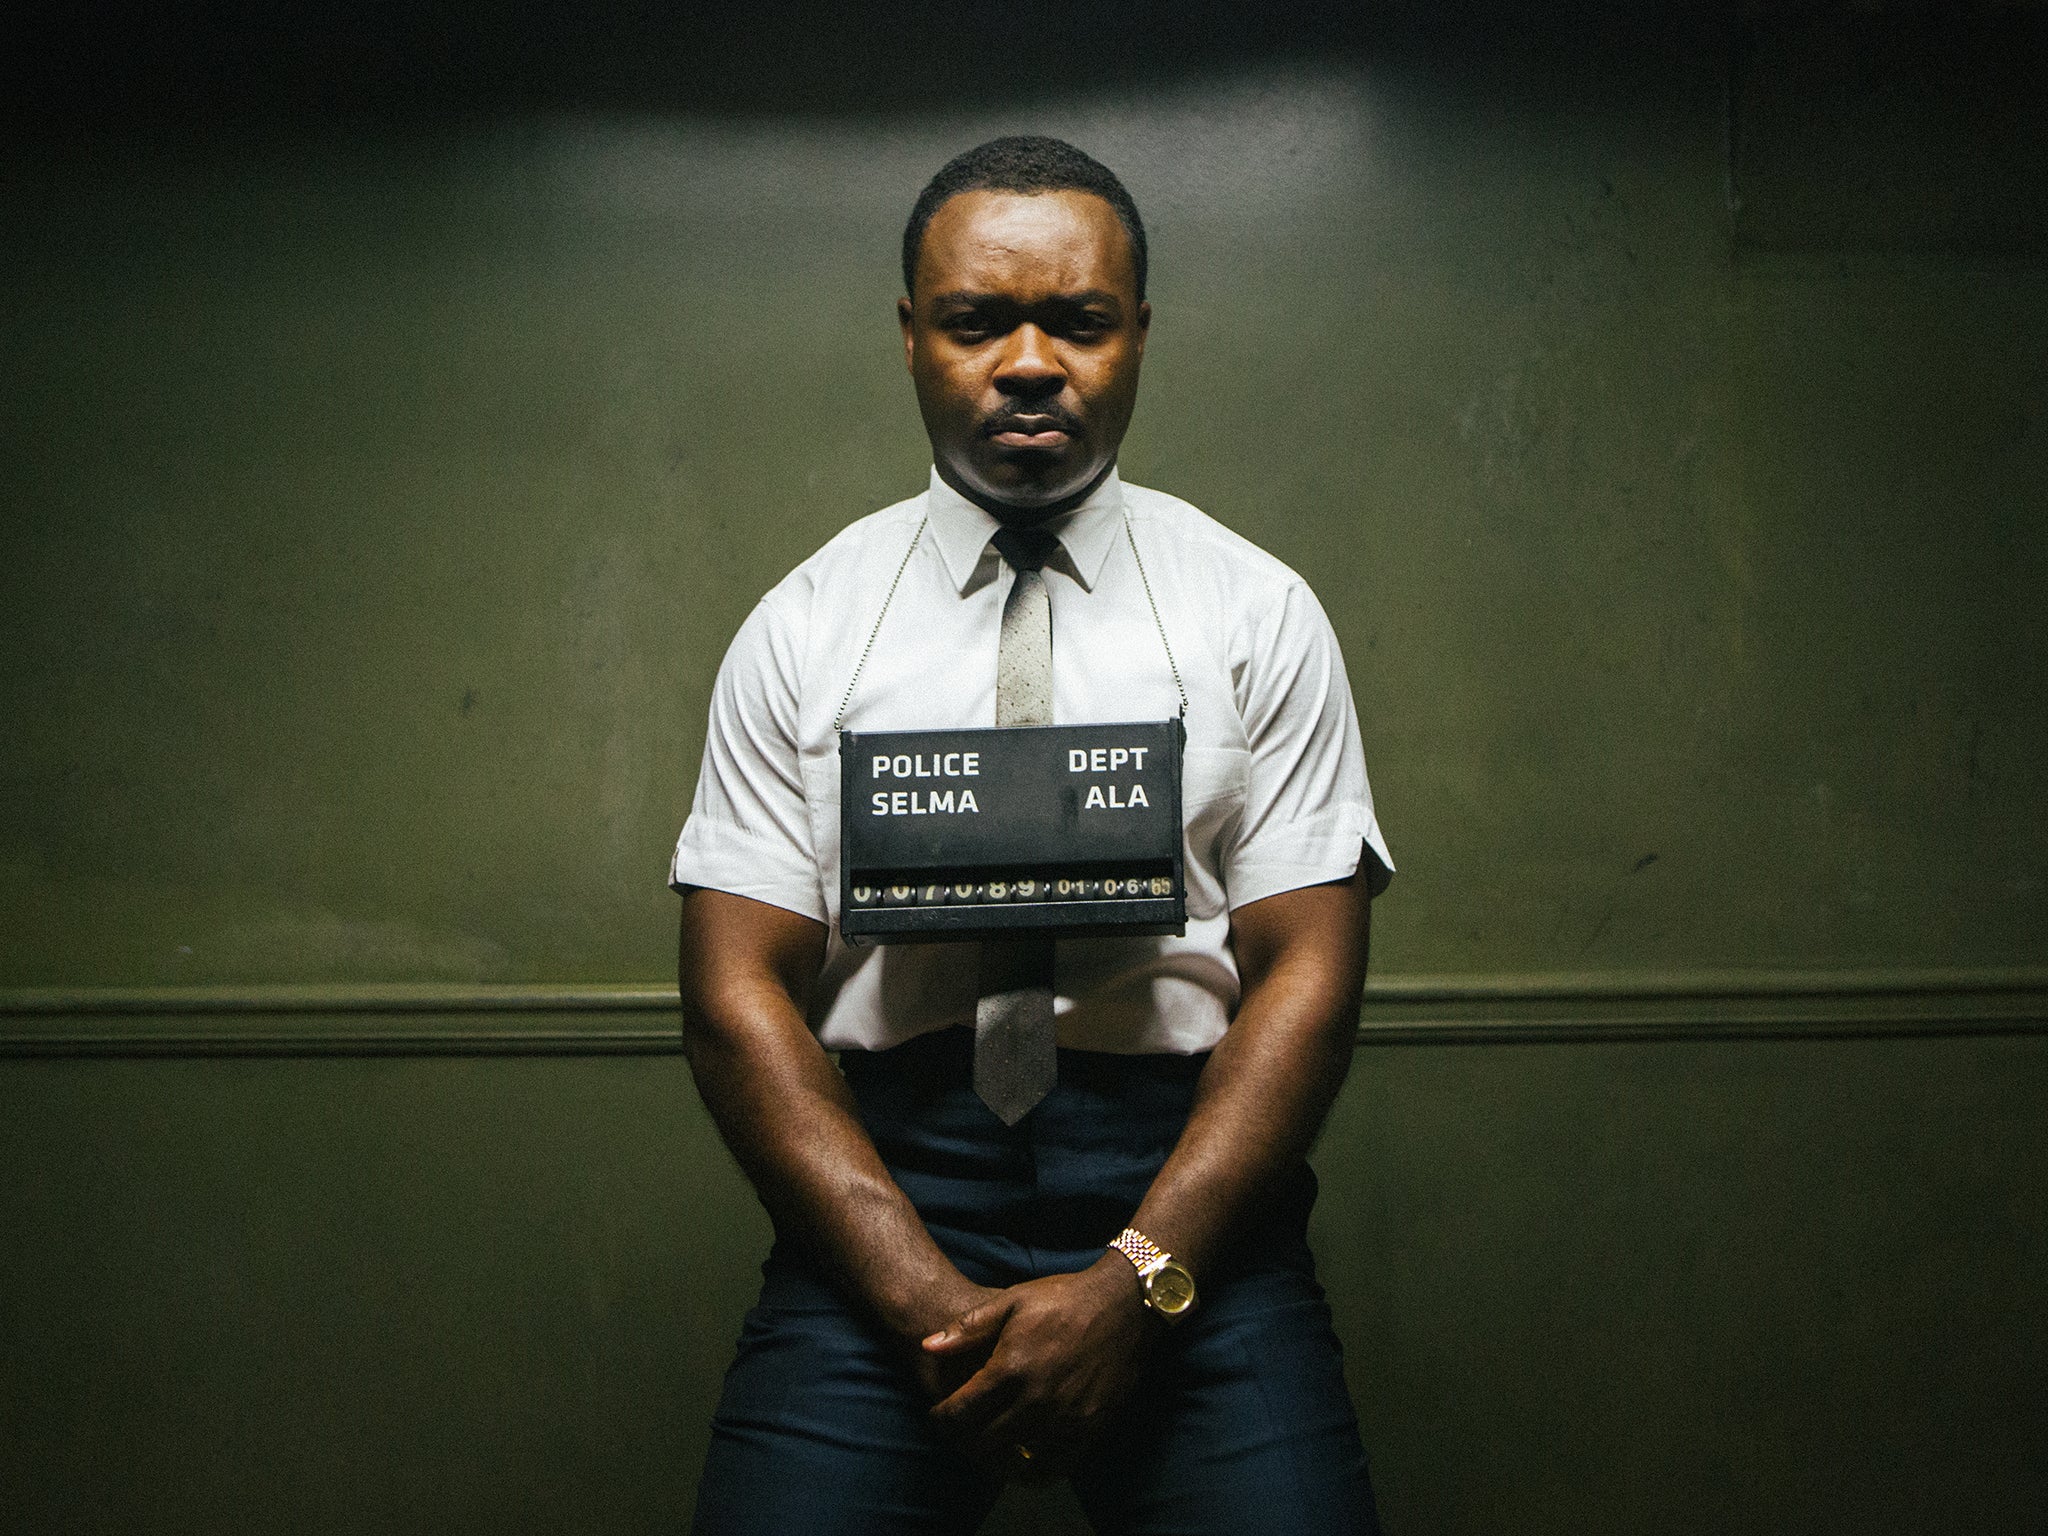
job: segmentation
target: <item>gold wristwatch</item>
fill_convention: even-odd
[[[1190,1271],[1170,1254],[1135,1228],[1126,1228],[1109,1246],[1123,1254],[1136,1269],[1142,1284],[1144,1304],[1169,1323],[1178,1323],[1194,1308],[1197,1298],[1195,1281]]]

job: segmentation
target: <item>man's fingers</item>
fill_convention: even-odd
[[[974,1433],[983,1421],[1005,1409],[1014,1398],[1021,1385],[1011,1374],[989,1365],[985,1365],[957,1389],[930,1410],[932,1417],[945,1426],[966,1433]]]
[[[1048,1424],[1042,1409],[1013,1400],[996,1413],[976,1434],[977,1444],[982,1453],[998,1460],[1008,1458],[1020,1444],[1035,1450],[1050,1449],[1043,1440]]]
[[[952,1353],[992,1341],[1000,1332],[1014,1304],[1006,1297],[1000,1297],[969,1309],[939,1330],[925,1337],[921,1346],[927,1351],[935,1353]]]
[[[948,1397],[972,1375],[974,1364],[970,1358],[923,1355],[916,1361],[917,1378],[928,1399],[934,1403]]]

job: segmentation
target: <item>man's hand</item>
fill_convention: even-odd
[[[1139,1379],[1151,1326],[1135,1270],[1120,1253],[1108,1252],[1087,1270],[1027,1281],[994,1293],[922,1342],[926,1357],[942,1361],[985,1359],[962,1386],[934,1406],[931,1416],[988,1463],[1013,1473],[1019,1470],[1018,1446],[1030,1447],[1034,1464],[1055,1463],[1101,1432],[1110,1415],[1127,1398]]]
[[[963,1337],[944,1348],[933,1348],[933,1341],[947,1337],[967,1316],[977,1316],[1007,1293],[1003,1289],[978,1285],[955,1273],[943,1296],[919,1311],[922,1321],[897,1337],[912,1371],[923,1390],[934,1403],[950,1397],[986,1363],[996,1344],[996,1331],[990,1330],[985,1338],[971,1340]]]

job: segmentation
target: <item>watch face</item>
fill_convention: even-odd
[[[1195,1286],[1192,1276],[1187,1269],[1176,1262],[1169,1261],[1152,1276],[1147,1296],[1153,1308],[1168,1317],[1176,1317],[1186,1312],[1195,1302]]]

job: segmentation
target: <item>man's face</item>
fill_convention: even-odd
[[[924,233],[912,296],[898,302],[907,360],[940,476],[946,483],[1006,521],[1029,524],[1065,510],[1085,498],[1111,467],[1133,411],[1150,308],[1137,300],[1134,256],[1127,233],[1108,202],[1090,193],[1063,191],[1028,195],[984,190],[957,194],[938,209]]]

